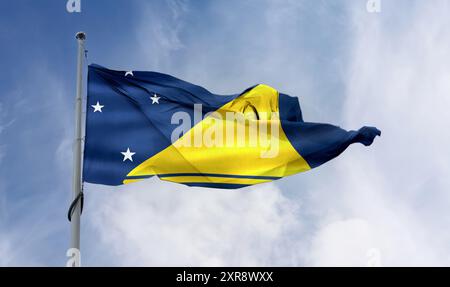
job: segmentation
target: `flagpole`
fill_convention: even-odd
[[[76,99],[75,112],[76,117],[75,122],[75,137],[73,151],[73,199],[75,204],[71,216],[71,237],[70,250],[74,253],[79,253],[77,254],[73,254],[73,258],[71,266],[77,267],[80,266],[80,217],[81,213],[82,199],[80,201],[80,194],[82,197],[82,181],[81,176],[82,152],[82,77],[83,59],[85,51],[84,44],[86,38],[86,34],[82,32],[77,32],[76,37],[78,44],[77,75]]]

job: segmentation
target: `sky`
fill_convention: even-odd
[[[116,70],[146,70],[163,72],[203,86],[217,94],[235,94],[257,83],[268,84],[283,92],[299,98],[305,121],[331,123],[350,130],[371,124],[383,132],[370,148],[355,144],[339,157],[316,169],[271,183],[230,191],[186,187],[152,178],[138,183],[117,187],[85,184],[85,201],[81,233],[81,260],[83,266],[450,266],[450,151],[449,114],[450,102],[450,3],[446,1],[382,0],[379,13],[368,13],[365,0],[337,1],[260,0],[248,1],[123,1],[81,0],[81,13],[67,13],[65,0],[2,0],[0,13],[0,266],[64,266],[70,237],[70,226],[66,216],[71,199],[72,155],[76,77],[76,31],[86,31],[87,64],[94,63]]]

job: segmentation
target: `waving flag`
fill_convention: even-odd
[[[249,88],[241,93],[230,95],[216,95],[203,88],[168,75],[155,72],[123,71],[113,71],[97,65],[89,65],[83,178],[86,182],[110,185],[125,184],[156,176],[164,180],[195,186],[222,188],[237,188],[270,181],[317,167],[339,155],[352,143],[361,143],[368,146],[381,131],[373,127],[364,127],[356,131],[346,131],[334,125],[304,122],[298,99],[281,93],[269,86],[260,84]]]

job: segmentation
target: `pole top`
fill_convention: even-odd
[[[76,35],[76,39],[78,40],[82,40],[82,41],[86,39],[86,34],[83,32],[78,32]]]

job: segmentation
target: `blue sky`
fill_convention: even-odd
[[[86,205],[82,220],[82,263],[87,266],[156,265],[264,265],[366,265],[374,260],[383,265],[449,265],[449,188],[448,115],[449,97],[450,21],[445,13],[450,7],[446,1],[382,1],[381,13],[367,13],[365,0],[341,1],[82,1],[82,13],[67,13],[65,1],[20,1],[4,1],[0,13],[0,79],[0,265],[60,266],[65,264],[70,231],[66,216],[71,194],[71,146],[73,134],[76,58],[75,32],[85,31],[87,35],[88,62],[123,70],[154,70],[167,73],[201,85],[218,94],[235,93],[257,83],[269,84],[286,93],[299,97],[306,121],[334,123],[350,130],[365,125],[376,125],[384,133],[372,147],[353,146],[339,158],[313,171],[289,177],[274,183],[232,192],[192,188],[151,180],[124,187],[86,186]]]

